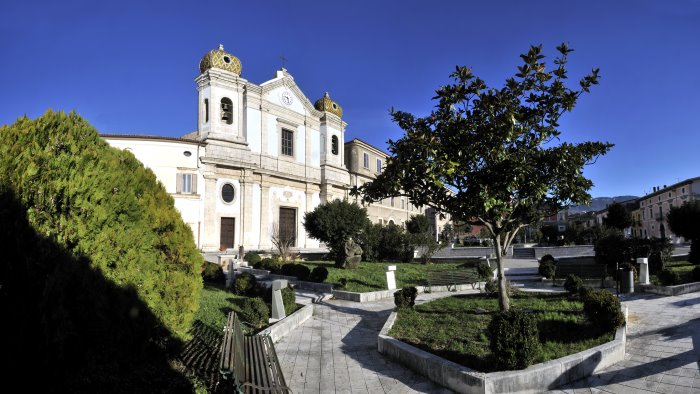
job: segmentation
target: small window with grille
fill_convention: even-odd
[[[281,144],[281,154],[289,156],[293,156],[293,135],[294,135],[293,131],[286,129],[282,129]]]
[[[333,155],[338,155],[338,137],[334,135],[331,138],[331,151]]]

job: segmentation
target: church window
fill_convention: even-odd
[[[221,120],[227,124],[232,124],[233,118],[233,107],[231,99],[224,97],[221,101]]]
[[[363,164],[364,168],[369,169],[369,157],[368,153],[363,153]]]
[[[235,189],[233,185],[229,183],[225,184],[224,184],[221,190],[221,197],[224,202],[229,203],[233,202],[233,201],[235,197]]]
[[[286,129],[282,129],[281,144],[281,154],[289,156],[293,156],[293,131]]]
[[[181,194],[196,194],[197,179],[195,174],[187,173],[178,173],[176,180],[176,193]]]
[[[209,122],[209,100],[205,98],[204,101],[204,122],[207,123]]]
[[[331,151],[333,155],[338,155],[338,137],[334,135],[331,138]]]

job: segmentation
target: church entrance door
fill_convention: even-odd
[[[235,218],[221,218],[220,237],[220,251],[224,251],[227,249],[234,248],[235,242]]]

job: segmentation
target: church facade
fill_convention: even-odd
[[[195,80],[198,92],[198,130],[179,138],[111,134],[102,136],[112,146],[130,151],[152,171],[172,196],[185,222],[191,227],[198,247],[205,252],[235,250],[241,245],[247,250],[274,250],[273,238],[291,239],[295,249],[313,251],[322,247],[318,241],[307,236],[303,227],[304,214],[331,200],[349,198],[350,187],[373,178],[385,163],[386,155],[382,151],[358,140],[344,143],[347,123],[342,120],[343,110],[327,93],[312,104],[285,69],[278,70],[274,78],[258,85],[241,77],[242,66],[240,60],[220,47],[206,54],[200,62],[199,75]],[[412,215],[423,211],[400,198],[369,206],[370,219],[374,222],[402,224]],[[372,154],[372,171],[369,165],[358,167],[356,161],[359,154]]]

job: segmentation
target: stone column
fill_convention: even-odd
[[[262,183],[266,181],[261,181],[261,185],[260,218],[260,238],[259,249],[269,249],[271,246],[269,228],[269,186],[263,183]]]
[[[240,216],[242,225],[241,230],[241,243],[246,249],[254,249],[253,238],[251,231],[253,230],[253,183],[249,181],[247,177],[241,181],[241,193]]]
[[[639,277],[638,279],[640,284],[645,285],[646,285],[650,284],[649,277],[648,263],[648,259],[646,258],[637,258],[637,262],[639,266]]]
[[[204,201],[203,224],[203,231],[202,248],[205,250],[218,250],[220,246],[218,237],[219,235],[219,223],[217,223],[216,204],[216,199],[218,196],[218,191],[216,187],[216,180],[215,176],[209,174],[205,174],[204,179]]]

